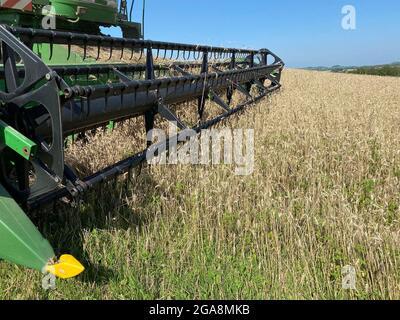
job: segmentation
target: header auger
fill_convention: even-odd
[[[7,24],[0,25],[1,53],[0,88],[0,258],[31,268],[55,274],[62,278],[72,277],[83,271],[83,266],[71,256],[65,255],[57,260],[51,246],[40,234],[21,208],[34,208],[66,197],[72,199],[101,182],[110,180],[132,169],[146,160],[146,150],[132,156],[87,177],[78,177],[64,161],[64,148],[67,137],[105,126],[112,121],[122,121],[137,117],[144,117],[146,133],[153,129],[156,115],[178,124],[180,130],[188,129],[187,125],[171,110],[170,106],[189,101],[197,101],[199,123],[192,129],[199,132],[240,111],[280,88],[280,77],[284,64],[278,56],[266,49],[258,50],[238,49],[152,41],[135,38],[117,38],[101,35],[97,31],[90,34],[77,33],[65,27],[61,30],[36,29]],[[220,107],[222,113],[212,120],[203,120],[206,97]],[[247,99],[242,103],[232,107],[232,96],[235,89]],[[98,21],[97,26],[104,25],[105,21]],[[220,92],[226,92],[226,98],[221,96]],[[126,20],[125,27],[130,25]]]

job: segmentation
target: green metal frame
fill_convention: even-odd
[[[0,145],[7,146],[16,152],[21,156],[27,160],[31,160],[35,154],[37,150],[37,144],[32,141],[10,126],[6,123],[0,119]]]
[[[86,1],[60,0],[53,0],[52,3],[56,11],[57,15],[65,17],[69,19],[76,19],[78,18],[84,21],[88,21],[95,22],[98,24],[104,23],[105,24],[116,24],[117,20],[117,16],[118,12],[117,7],[108,6],[106,1],[102,0],[97,0],[93,3]],[[77,10],[81,10],[81,12],[77,15]]]

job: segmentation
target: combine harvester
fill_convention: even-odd
[[[57,259],[53,250],[24,212],[63,198],[75,199],[96,184],[113,179],[146,161],[146,150],[106,168],[88,177],[78,177],[64,161],[64,148],[68,138],[117,122],[136,117],[144,117],[146,133],[153,129],[156,114],[177,124],[181,131],[187,127],[169,107],[196,100],[199,123],[193,130],[199,132],[240,111],[280,88],[280,78],[284,64],[280,58],[268,50],[236,49],[142,40],[142,25],[131,21],[133,4],[128,10],[126,0],[122,0],[118,8],[116,0],[1,0],[0,17],[1,66],[0,75],[0,258],[30,268],[65,278],[75,277],[85,269],[73,256],[64,255]],[[214,119],[204,121],[205,100],[210,100],[220,107],[222,113]],[[101,26],[121,26],[123,38],[104,36],[100,30]],[[236,89],[247,101],[232,107],[232,95]],[[57,26],[56,30],[45,29],[47,18]],[[251,90],[254,85],[258,90]],[[50,16],[43,15],[52,12]]]

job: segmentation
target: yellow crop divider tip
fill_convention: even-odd
[[[65,279],[72,278],[78,275],[84,271],[85,269],[83,265],[76,259],[71,255],[62,255],[59,260],[56,264],[48,265],[45,267],[45,271],[46,271],[58,277],[58,278]]]

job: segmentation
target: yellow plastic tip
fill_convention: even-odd
[[[83,265],[76,259],[71,255],[62,255],[59,260],[56,264],[48,265],[45,268],[46,271],[54,275],[59,278],[63,279],[67,279],[72,278],[82,273],[85,269]]]

